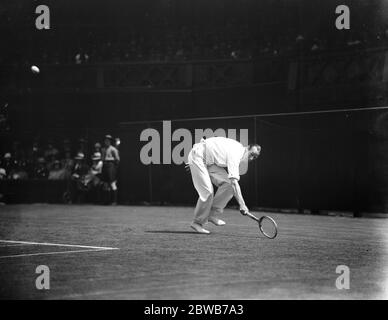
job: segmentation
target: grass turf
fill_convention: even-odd
[[[226,210],[224,216],[227,225],[220,227],[209,225],[211,235],[195,234],[189,227],[192,217],[192,208],[170,207],[92,206],[36,205],[1,206],[0,211],[0,240],[10,240],[107,247],[116,247],[120,250],[87,251],[46,254],[52,252],[82,250],[77,247],[58,247],[0,242],[0,298],[19,299],[361,299],[388,298],[388,220],[287,214],[270,214],[279,224],[279,235],[274,241],[259,235],[256,223],[232,210]],[[36,269],[37,265],[47,265],[50,269],[50,290],[39,290],[35,289]],[[335,285],[337,265],[347,265],[350,269],[350,290],[338,290]],[[32,256],[17,256],[36,253],[43,254]]]

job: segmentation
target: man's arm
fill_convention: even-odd
[[[241,210],[245,212],[249,211],[245,204],[245,202],[243,198],[239,184],[237,179],[232,178],[231,181],[232,186],[234,191],[234,196],[236,199],[240,207],[240,212]]]
[[[118,150],[116,148],[112,149],[114,150],[113,153],[115,160],[117,164],[120,162],[120,158]]]

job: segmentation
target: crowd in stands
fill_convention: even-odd
[[[174,28],[170,30],[161,28],[151,32],[144,33],[128,32],[115,37],[100,33],[98,29],[85,30],[74,38],[68,45],[62,46],[67,41],[60,37],[53,37],[39,45],[35,42],[28,47],[28,42],[24,45],[27,53],[14,53],[3,58],[6,63],[17,64],[27,64],[31,63],[46,64],[76,64],[101,63],[120,63],[146,61],[159,62],[173,62],[195,60],[230,59],[251,59],[269,56],[294,55],[298,53],[310,54],[334,51],[343,51],[358,48],[380,47],[388,45],[388,28],[377,31],[350,32],[344,36],[337,35],[333,36],[311,35],[290,31],[286,33],[268,34],[254,31],[247,25],[235,25],[230,23],[219,28],[203,29],[198,26],[182,26],[178,29]],[[34,50],[38,45],[42,49],[38,51]]]
[[[14,141],[10,149],[4,153],[0,162],[0,180],[39,180],[68,181],[68,202],[82,202],[86,192],[98,193],[104,189],[109,191],[109,185],[104,185],[104,180],[102,175],[103,165],[103,156],[106,144],[102,145],[100,142],[96,142],[90,147],[85,139],[81,138],[74,145],[69,139],[65,138],[60,145],[55,145],[50,139],[43,147],[37,140],[27,147],[23,147],[19,141]],[[116,139],[115,145],[118,146],[120,140]]]
[[[152,6],[142,11],[140,3],[126,4],[121,7],[123,12],[113,10],[109,12],[91,3],[94,12],[85,3],[84,14],[76,2],[69,4],[67,9],[62,7],[56,9],[56,14],[62,14],[55,20],[55,28],[40,32],[25,26],[26,22],[22,17],[30,13],[33,7],[26,0],[24,5],[15,3],[16,8],[0,11],[0,27],[10,29],[4,29],[7,45],[0,54],[0,62],[19,65],[36,64],[68,64],[113,63],[148,61],[177,61],[223,59],[245,59],[292,54],[300,52],[309,53],[326,52],[358,48],[388,46],[388,23],[381,18],[382,13],[377,18],[374,7],[365,6],[365,1],[353,1],[352,6],[351,29],[341,32],[334,27],[334,4],[332,0],[330,19],[321,21],[306,9],[303,16],[299,15],[297,4],[293,6],[286,1],[273,0],[255,4],[256,13],[250,10],[253,0],[236,5],[231,2],[225,5],[232,13],[234,8],[241,13],[223,15],[222,7],[214,9],[210,3],[200,7],[207,16],[191,15],[184,10],[171,14],[172,9],[158,10]],[[71,7],[77,8],[80,17],[71,17]],[[319,14],[319,5],[312,12]],[[135,10],[139,10],[139,14],[130,14]],[[167,2],[159,6],[168,6]],[[186,20],[184,14],[191,18]],[[175,4],[180,1],[170,1]]]

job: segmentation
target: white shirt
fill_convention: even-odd
[[[111,161],[115,160],[119,161],[120,160],[119,153],[117,149],[111,145],[109,147],[104,150],[103,155],[103,160],[106,161]]]
[[[102,173],[103,161],[99,160],[101,161],[99,161],[95,164],[92,165],[91,170],[90,170],[93,175],[101,174]]]
[[[206,165],[210,166],[214,164],[220,167],[226,167],[228,171],[228,179],[234,178],[238,180],[240,179],[239,168],[240,163],[243,157],[246,150],[242,144],[237,141],[233,139],[222,137],[212,137],[205,140],[206,149],[205,160]]]

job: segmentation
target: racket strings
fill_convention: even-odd
[[[266,216],[262,216],[260,220],[259,225],[261,231],[266,237],[271,238],[275,238],[277,234],[277,226],[275,222],[272,218]]]

